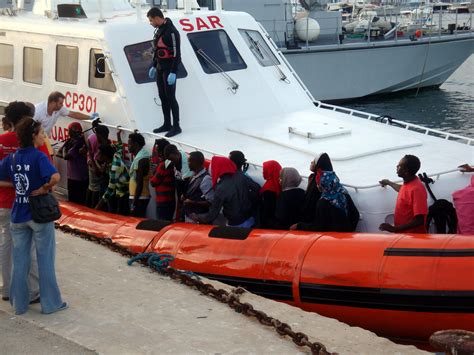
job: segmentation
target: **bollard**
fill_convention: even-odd
[[[474,354],[474,332],[463,330],[445,330],[436,332],[430,337],[429,342],[436,350],[445,352],[448,355],[470,355]]]

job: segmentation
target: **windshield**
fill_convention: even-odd
[[[152,43],[151,41],[143,42],[131,45],[125,47],[124,50],[136,83],[140,84],[154,82],[154,79],[150,79],[148,75],[148,71],[151,65],[152,61],[153,54]],[[178,67],[177,74],[177,78],[183,78],[187,76],[187,72],[183,64],[181,62]]]
[[[188,38],[205,73],[212,74],[222,71],[226,72],[248,68],[246,64],[240,55],[230,38],[224,30],[215,30],[188,34]]]
[[[259,63],[264,67],[269,66],[279,65],[280,63],[262,36],[259,32],[254,30],[250,30],[240,29],[239,31],[243,38],[246,43],[256,58]]]

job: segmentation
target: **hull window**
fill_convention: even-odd
[[[43,78],[43,53],[42,49],[28,47],[24,47],[23,54],[23,81],[26,82],[41,85]]]
[[[224,30],[216,30],[187,34],[188,38],[205,73],[210,74],[218,73],[222,71],[226,72],[231,71],[246,69],[247,65],[242,58],[231,40]]]
[[[130,66],[132,73],[137,84],[142,84],[147,83],[154,82],[154,80],[149,78],[148,72],[152,63],[153,54],[152,41],[147,41],[127,46],[124,48],[125,54]],[[188,74],[183,64],[181,62],[178,67],[177,74],[177,78],[180,79],[187,77]]]
[[[109,66],[105,57],[100,49],[91,49],[90,52],[89,77],[89,87],[92,88],[112,92],[116,92],[116,87],[113,80]]]
[[[14,66],[13,65],[14,61],[13,50],[13,45],[4,44],[0,44],[0,77],[9,79],[13,79],[13,70]]]
[[[67,83],[76,85],[78,80],[78,47],[73,46],[61,45],[57,45],[56,50],[56,81],[59,82]]]
[[[267,44],[262,36],[259,32],[254,30],[250,30],[240,29],[239,32],[242,36],[249,48],[256,58],[260,65],[265,67],[279,65],[280,63]]]

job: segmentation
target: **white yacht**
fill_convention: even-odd
[[[449,199],[453,191],[468,185],[469,176],[458,171],[456,166],[466,162],[473,162],[474,139],[467,138],[316,101],[296,72],[265,30],[251,15],[243,12],[222,11],[219,0],[215,11],[194,11],[189,1],[184,1],[184,8],[166,12],[181,34],[182,66],[178,73],[177,95],[180,103],[183,133],[171,140],[187,151],[200,150],[208,157],[227,154],[232,150],[243,150],[251,163],[250,174],[261,179],[261,165],[265,160],[276,159],[283,166],[294,166],[304,175],[308,175],[309,164],[317,153],[328,152],[337,173],[352,196],[361,214],[358,231],[375,232],[381,223],[393,217],[396,195],[392,190],[380,187],[378,181],[383,178],[398,180],[395,170],[398,161],[406,154],[416,154],[422,161],[421,171],[436,179],[433,189],[437,197]],[[24,100],[36,103],[45,100],[51,91],[58,90],[66,95],[65,103],[68,109],[89,113],[97,111],[113,132],[119,124],[127,133],[136,129],[144,134],[150,147],[158,136],[150,132],[163,121],[156,85],[147,75],[150,62],[153,31],[141,6],[132,7],[127,1],[83,0],[79,3],[48,1],[36,1],[31,11],[16,9],[1,12],[0,21],[0,101],[4,105],[13,100]],[[60,141],[67,137],[68,119],[63,119],[54,128],[50,139]],[[64,165],[60,164],[62,175],[66,177]],[[334,81],[333,86],[344,85]]]

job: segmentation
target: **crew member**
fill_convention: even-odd
[[[180,40],[179,33],[169,18],[165,18],[161,10],[153,6],[148,12],[147,16],[151,25],[155,28],[153,43],[154,52],[152,65],[149,70],[149,76],[152,80],[156,78],[164,119],[163,125],[152,132],[157,133],[168,132],[165,137],[172,137],[182,132],[179,122],[179,106],[176,97],[176,75],[178,67],[181,61]],[[173,116],[173,125],[171,125],[171,112]]]
[[[86,115],[79,112],[71,111],[64,107],[64,103],[65,97],[62,93],[55,91],[50,94],[47,101],[44,101],[35,105],[35,111],[33,119],[41,124],[47,136],[49,136],[53,127],[61,116],[65,117],[68,116],[75,119],[82,120],[86,120],[93,119],[98,115],[95,113],[91,116]]]

